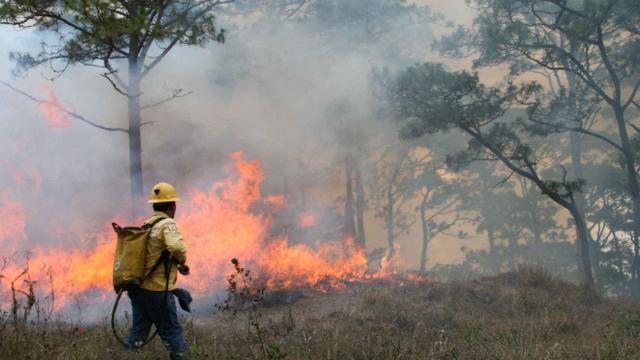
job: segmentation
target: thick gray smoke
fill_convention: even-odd
[[[190,96],[144,111],[143,120],[151,123],[143,128],[143,159],[145,188],[160,180],[175,183],[179,189],[202,188],[223,177],[228,153],[240,150],[263,163],[265,170],[265,191],[275,193],[286,193],[294,199],[304,197],[307,206],[338,206],[335,199],[343,194],[342,153],[349,140],[344,137],[345,128],[357,127],[356,131],[382,136],[381,144],[397,141],[395,131],[382,121],[372,119],[368,78],[372,68],[400,66],[414,60],[424,59],[430,47],[432,25],[426,22],[409,26],[405,17],[383,25],[388,32],[367,43],[358,41],[368,39],[353,28],[331,29],[322,23],[289,21],[277,15],[250,25],[245,17],[224,15],[218,21],[230,31],[225,45],[211,43],[204,48],[177,48],[143,83],[144,99],[148,104],[163,99],[174,89],[194,92]],[[17,185],[11,172],[2,177],[3,186],[12,186],[14,200],[23,203],[29,219],[27,244],[78,244],[85,240],[61,238],[49,234],[77,223],[82,218],[89,228],[102,226],[112,218],[121,214],[128,199],[128,152],[126,135],[98,130],[72,119],[70,128],[51,128],[32,101],[3,87],[1,130],[3,159],[28,179],[32,171],[41,175],[41,185],[36,194],[30,184]],[[53,82],[46,79],[55,75],[44,65],[23,78],[12,78],[11,84],[41,98],[47,98],[46,88],[50,87],[64,106],[98,123],[126,128],[126,101],[93,69],[78,65],[71,67]],[[14,64],[7,59],[10,51],[37,51],[48,35],[30,31],[18,32],[3,26],[0,34],[3,44],[0,57],[3,79],[9,80]],[[371,223],[370,238],[371,247],[384,246],[383,230],[379,224]],[[349,31],[341,43],[333,43],[340,31]],[[406,250],[413,254],[410,242]]]

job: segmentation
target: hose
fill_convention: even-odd
[[[116,321],[115,317],[119,303],[120,299],[121,299],[122,295],[126,288],[124,285],[118,292],[112,309],[111,316],[111,325],[112,331],[115,337],[119,343],[126,347],[131,347],[132,345],[130,344],[124,339],[118,333],[116,329]],[[152,335],[145,340],[142,344],[133,346],[137,348],[141,348],[147,344],[157,336],[158,332],[158,328],[156,328]],[[165,294],[165,309],[166,307],[166,292]]]
[[[133,345],[119,335],[116,329],[116,314],[119,303],[123,293],[129,287],[129,283],[119,289],[111,313],[111,326],[114,336],[123,346],[128,348],[132,347],[136,349],[140,349],[146,345],[156,337],[160,328],[164,325],[165,317],[162,315],[159,325],[155,327],[155,331],[143,342],[139,345],[135,344]],[[172,263],[171,258],[167,257],[165,259],[165,275],[166,279],[163,309],[166,310],[168,304],[169,284],[169,280]],[[155,266],[149,273],[149,275],[155,270]]]

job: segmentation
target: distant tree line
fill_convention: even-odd
[[[582,280],[610,291],[630,292],[637,295],[640,288],[640,199],[637,164],[639,127],[634,123],[638,116],[640,31],[640,2],[629,0],[544,0],[520,1],[474,0],[470,4],[478,11],[472,27],[459,29],[435,44],[442,54],[454,57],[474,56],[474,69],[500,65],[510,69],[503,82],[491,86],[483,84],[476,72],[450,71],[440,64],[418,64],[401,71],[387,82],[388,100],[402,126],[401,137],[412,139],[448,131],[461,131],[468,135],[467,149],[449,157],[449,165],[460,169],[476,161],[495,161],[511,174],[527,181],[517,195],[526,201],[533,187],[547,199],[565,209],[570,216],[570,226],[575,229],[579,271]],[[524,238],[516,232],[529,228],[536,239],[542,239],[553,226],[553,217],[542,215],[538,200],[523,207],[529,216],[508,220],[513,229],[500,229],[501,236]],[[508,218],[520,212],[514,208],[501,218]]]
[[[564,276],[595,285],[608,292],[640,294],[640,196],[637,161],[640,125],[634,123],[640,113],[638,94],[640,87],[640,3],[632,0],[544,0],[522,1],[474,0],[469,4],[477,12],[471,27],[459,27],[435,42],[433,48],[449,58],[474,60],[471,71],[452,71],[443,64],[423,62],[431,48],[426,43],[433,25],[451,26],[425,8],[402,1],[380,0],[358,4],[344,1],[299,2],[293,17],[290,3],[282,8],[295,21],[313,24],[329,43],[363,52],[372,61],[371,100],[363,119],[341,129],[345,154],[344,232],[366,246],[364,212],[379,218],[384,222],[388,247],[386,256],[391,256],[396,242],[415,228],[421,231],[420,271],[425,271],[430,241],[443,232],[466,239],[470,235],[458,230],[473,227],[487,238],[486,250],[468,252],[463,264],[433,269],[487,273],[504,270],[526,263],[540,264]],[[507,69],[503,79],[491,85],[482,82],[478,71],[497,66]],[[404,36],[400,43],[394,25],[401,21],[421,29],[420,36]],[[367,123],[386,120],[395,125],[385,135],[367,128]],[[354,118],[346,102],[331,109],[331,117]],[[394,142],[385,136],[396,131],[402,141]],[[399,45],[403,51],[392,51]]]

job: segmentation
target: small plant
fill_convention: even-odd
[[[223,311],[230,311],[235,315],[242,310],[247,310],[251,316],[257,315],[257,307],[260,302],[264,300],[264,296],[266,288],[264,285],[260,286],[255,286],[250,270],[242,267],[237,259],[233,258],[231,261],[234,267],[234,272],[227,277],[227,299],[221,304],[215,304],[216,308]]]
[[[239,259],[233,258],[231,262],[234,268],[234,272],[227,277],[227,299],[221,304],[215,305],[218,310],[229,312],[234,316],[241,311],[246,311],[248,318],[248,336],[255,335],[261,352],[264,359],[275,360],[280,360],[286,358],[287,354],[278,344],[266,344],[264,337],[264,332],[259,321],[262,315],[258,310],[258,306],[264,299],[266,288],[264,284],[257,285],[251,275],[251,271],[240,265]]]
[[[29,258],[27,253],[25,269],[12,279],[10,279],[0,273],[0,280],[7,279],[10,285],[11,299],[11,308],[10,312],[13,320],[14,325],[16,325],[20,322],[26,322],[35,306],[39,318],[40,311],[35,295],[34,288],[37,281],[32,280],[29,273]],[[7,258],[2,258],[3,264],[0,270],[5,268],[8,262]],[[19,298],[20,296],[24,296],[26,301],[22,302]]]

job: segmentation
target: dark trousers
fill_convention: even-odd
[[[127,339],[130,345],[135,349],[137,343],[139,344],[145,341],[149,335],[152,323],[158,330],[158,334],[169,351],[172,359],[187,359],[188,348],[182,334],[182,329],[178,320],[175,301],[172,292],[167,293],[137,288],[128,291],[128,295],[131,300],[133,325],[130,331]]]

